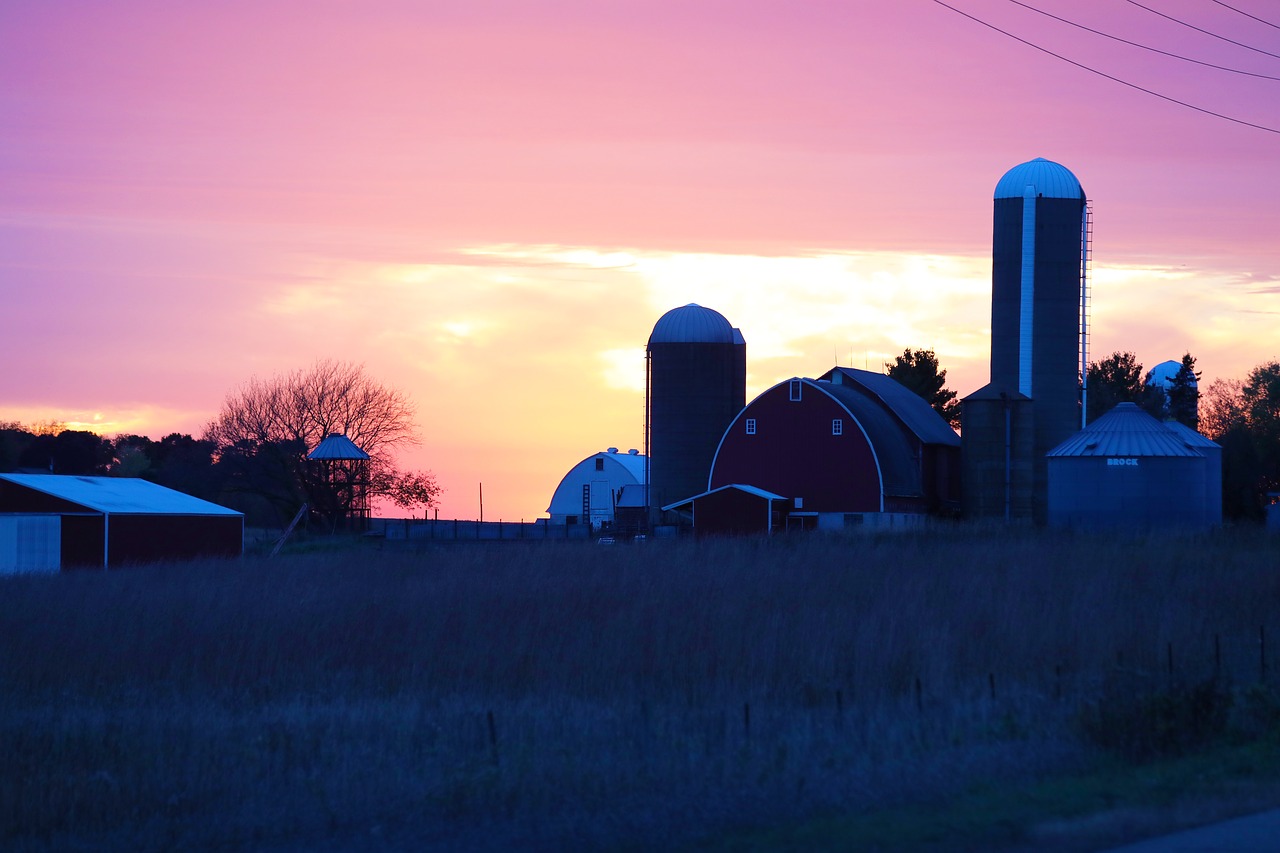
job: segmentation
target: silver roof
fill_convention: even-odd
[[[348,460],[366,460],[370,458],[368,454],[343,434],[331,433],[307,456],[309,460],[331,461]]]
[[[141,479],[42,474],[0,474],[0,481],[5,481],[73,503],[94,511],[112,514],[146,514],[213,516],[241,516],[241,513]]]
[[[994,194],[994,199],[1023,198],[1028,187],[1034,187],[1033,195],[1049,198],[1074,199],[1083,199],[1085,195],[1080,182],[1070,170],[1058,163],[1042,158],[1037,158],[1014,167],[1004,174],[997,184]]]
[[[667,311],[658,319],[647,343],[743,343],[741,333],[736,331],[725,317],[715,310],[692,303]]]
[[[1220,445],[1193,429],[1177,421],[1170,420],[1164,422],[1163,426],[1178,436],[1188,445],[1201,448],[1216,448],[1221,449]]]
[[[1204,454],[1175,431],[1144,411],[1136,403],[1122,403],[1050,451],[1048,457],[1200,457]]]
[[[725,490],[731,489],[744,492],[768,501],[786,501],[788,498],[755,486],[744,484],[727,484],[661,507],[662,512],[668,511]]]

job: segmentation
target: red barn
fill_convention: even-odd
[[[849,368],[834,368],[818,380],[796,377],[780,383],[762,393],[739,413],[724,433],[713,461],[707,489],[748,485],[759,491],[788,498],[788,525],[832,527],[853,523],[880,523],[887,518],[869,518],[865,514],[920,515],[958,510],[960,438],[927,402],[888,376]],[[716,527],[730,527],[725,519],[717,520]]]
[[[141,479],[34,474],[0,474],[0,514],[31,519],[43,517],[57,523],[56,556],[52,547],[42,546],[47,561],[56,559],[57,567],[114,567],[127,564],[211,556],[241,556],[243,548],[243,514]]]

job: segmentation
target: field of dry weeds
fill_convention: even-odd
[[[692,845],[755,827],[945,800],[980,786],[1015,785],[1118,760],[1137,762],[1190,751],[1217,739],[1267,736],[1280,718],[1268,683],[1270,637],[1280,664],[1280,548],[1274,538],[1243,532],[1201,537],[1112,537],[954,528],[913,536],[662,542],[614,547],[564,543],[443,545],[410,552],[364,544],[262,558],[0,579],[0,845],[7,849],[565,849],[650,849]]]

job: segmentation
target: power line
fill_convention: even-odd
[[[1134,0],[1124,0],[1130,4],[1163,18],[1206,35],[1229,43],[1242,48],[1275,58],[1280,59],[1280,54],[1273,53],[1232,39],[1202,28],[1173,16],[1149,7]]]
[[[1250,122],[1207,109],[1140,86],[1068,58],[1018,36],[977,17],[939,0],[932,0],[937,4],[975,22],[1026,45],[1076,67],[1128,87],[1195,111],[1241,125],[1280,135],[1280,129]]]
[[[1019,0],[1007,0],[1015,5],[1092,34],[1138,48],[1183,61],[1214,69],[1247,76],[1269,80],[1280,81],[1280,76],[1276,76],[1252,72],[1236,68],[1218,65],[1125,39],[1087,26],[1051,13]]]
[[[1214,3],[1265,25],[1278,29],[1280,29],[1280,25],[1264,19],[1247,12],[1220,0],[1210,0]]]

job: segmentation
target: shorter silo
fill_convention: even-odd
[[[1024,521],[1039,515],[1033,505],[1033,488],[1035,473],[1033,400],[1013,390],[1001,388],[991,383],[961,400],[962,421],[961,478],[963,512],[967,517]]]
[[[1138,530],[1159,528],[1189,530],[1209,529],[1215,522],[1206,505],[1206,456],[1199,447],[1189,445],[1184,438],[1132,403],[1123,403],[1048,452],[1048,521],[1051,526],[1089,529],[1114,528]]]

